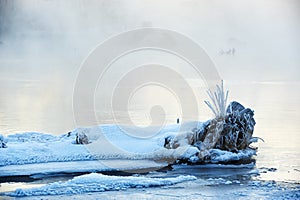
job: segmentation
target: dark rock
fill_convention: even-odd
[[[7,144],[6,146],[7,141],[5,140],[4,136],[0,135],[0,148],[7,148]]]
[[[172,139],[173,138],[169,136],[165,138],[164,147],[170,149],[170,143]]]
[[[87,135],[83,132],[78,132],[76,135],[76,144],[88,144],[89,142]]]

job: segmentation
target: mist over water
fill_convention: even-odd
[[[31,0],[19,1],[0,0],[0,11],[0,132],[5,135],[17,132],[34,131],[58,134],[74,129],[76,125],[73,118],[72,101],[73,88],[81,63],[96,46],[112,36],[128,30],[145,27],[159,27],[177,31],[189,37],[202,46],[214,62],[230,93],[229,100],[237,100],[254,109],[258,124],[256,134],[266,137],[282,129],[294,133],[299,131],[299,124],[293,120],[299,118],[299,97],[295,91],[299,90],[300,70],[300,58],[297,54],[300,50],[299,2],[294,0],[267,2],[254,1],[244,2],[234,1],[217,3],[202,1],[165,1],[153,3],[152,1],[79,1],[61,1],[55,0],[35,1]],[[206,120],[212,116],[202,101],[207,99],[202,80],[197,80],[189,66],[177,58],[161,53],[146,51],[130,55],[112,66],[108,79],[121,75],[128,66],[143,64],[145,60],[161,62],[173,67],[185,76],[199,99],[198,107],[200,116],[190,116],[191,120]],[[134,122],[142,126],[149,123],[151,111],[148,105],[154,106],[151,96],[160,96],[160,101],[155,102],[165,105],[169,123],[175,122],[180,115],[180,105],[166,92],[149,88],[148,95],[144,90],[145,95],[135,96],[137,102],[131,101],[128,108],[139,108],[139,112],[130,113]],[[101,105],[101,91],[96,91],[96,111],[99,123],[110,123],[107,105]],[[89,122],[89,118],[82,109],[82,113],[87,125],[95,125]],[[120,110],[118,117],[122,118],[124,110]],[[83,103],[86,97],[82,97]],[[129,119],[123,119],[125,123]]]

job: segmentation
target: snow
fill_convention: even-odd
[[[10,135],[6,138],[8,142],[9,148],[1,149],[0,166],[22,164],[49,162],[74,161],[104,159],[141,159],[155,157],[153,153],[157,151],[157,157],[164,151],[163,143],[164,141],[163,135],[166,133],[176,132],[183,127],[179,125],[173,125],[167,126],[157,134],[157,136],[151,138],[143,139],[130,136],[116,125],[102,125],[96,127],[84,128],[89,130],[92,134],[97,135],[98,139],[87,145],[76,145],[75,142],[76,133],[83,128],[77,129],[71,132],[69,136],[65,134],[58,136],[47,134],[31,132]],[[187,129],[197,126],[196,122],[189,125]]]
[[[191,147],[187,149],[182,156],[182,158],[188,158],[189,161],[193,163],[196,163],[199,159],[197,155],[197,154],[199,151],[197,147]]]
[[[212,158],[212,163],[225,162],[233,161],[244,160],[251,158],[254,155],[256,155],[256,151],[252,149],[239,150],[237,153],[235,153],[227,151],[223,151],[219,149],[212,149],[209,151]]]
[[[66,182],[54,182],[38,188],[24,189],[17,189],[13,192],[9,192],[4,195],[11,196],[30,196],[51,195],[80,194],[90,192],[101,192],[108,191],[125,190],[129,188],[142,188],[173,185],[184,182],[196,180],[197,178],[194,176],[185,176],[181,175],[176,177],[166,178],[156,178],[138,177],[132,176],[128,177],[116,176],[109,176],[95,173],[91,173],[91,174],[79,176],[72,179]]]
[[[159,130],[155,127],[144,128],[141,137],[137,137],[137,133],[130,134],[141,129],[133,127],[122,127],[115,125],[106,125],[84,128],[78,128],[67,134],[55,135],[32,132],[21,133],[9,135],[4,139],[7,141],[7,148],[0,148],[0,176],[34,175],[41,174],[54,173],[65,172],[69,173],[76,172],[88,172],[116,170],[132,170],[162,167],[179,159],[184,159],[190,162],[195,163],[199,160],[198,156],[199,150],[195,147],[186,144],[175,149],[165,149],[164,144],[166,136],[177,135],[191,130],[196,127],[201,128],[204,123],[196,122],[190,122],[183,124],[167,125]],[[233,161],[250,158],[255,155],[255,151],[250,149],[245,150],[234,153],[215,149],[210,150],[212,164],[213,163]],[[75,138],[77,133],[82,131],[88,136],[91,143],[84,145],[75,144]],[[156,134],[151,137],[143,137],[156,130],[158,130]],[[72,162],[73,166],[67,162]],[[84,161],[85,165],[80,163]]]

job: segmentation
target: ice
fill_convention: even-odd
[[[128,177],[116,176],[109,176],[95,173],[91,173],[91,174],[79,176],[72,179],[66,182],[59,182],[51,183],[47,185],[38,188],[24,189],[17,189],[13,192],[7,193],[4,195],[21,197],[22,196],[29,196],[52,195],[80,194],[90,192],[101,192],[108,191],[125,190],[129,188],[142,188],[172,185],[188,181],[192,181],[198,179],[194,176],[185,176],[181,175],[173,178],[156,178],[138,177],[132,176]]]
[[[86,172],[90,172],[127,171],[131,173],[138,171],[145,170],[145,171],[150,170],[154,170],[162,168],[168,165],[165,163],[158,163],[154,161],[148,160],[104,160],[98,161],[92,160],[94,161],[79,161],[59,162],[37,163],[33,164],[15,165],[9,165],[0,167],[1,171],[0,177],[19,176],[23,176],[30,175],[31,178],[40,178],[50,176],[54,174],[61,173],[71,173]]]

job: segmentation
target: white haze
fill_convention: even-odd
[[[229,83],[233,81],[292,82],[300,82],[300,11],[300,4],[298,0],[250,1],[243,1],[233,0],[229,1],[165,0],[156,1],[150,0],[106,1],[56,0],[0,0],[0,120],[1,124],[0,132],[6,134],[18,131],[42,131],[58,133],[69,130],[75,127],[72,115],[72,95],[75,79],[81,63],[97,45],[112,36],[121,32],[142,27],[158,27],[177,31],[190,37],[203,47],[215,63],[222,78]],[[235,55],[221,53],[235,48]],[[200,99],[201,104],[205,99]]]

